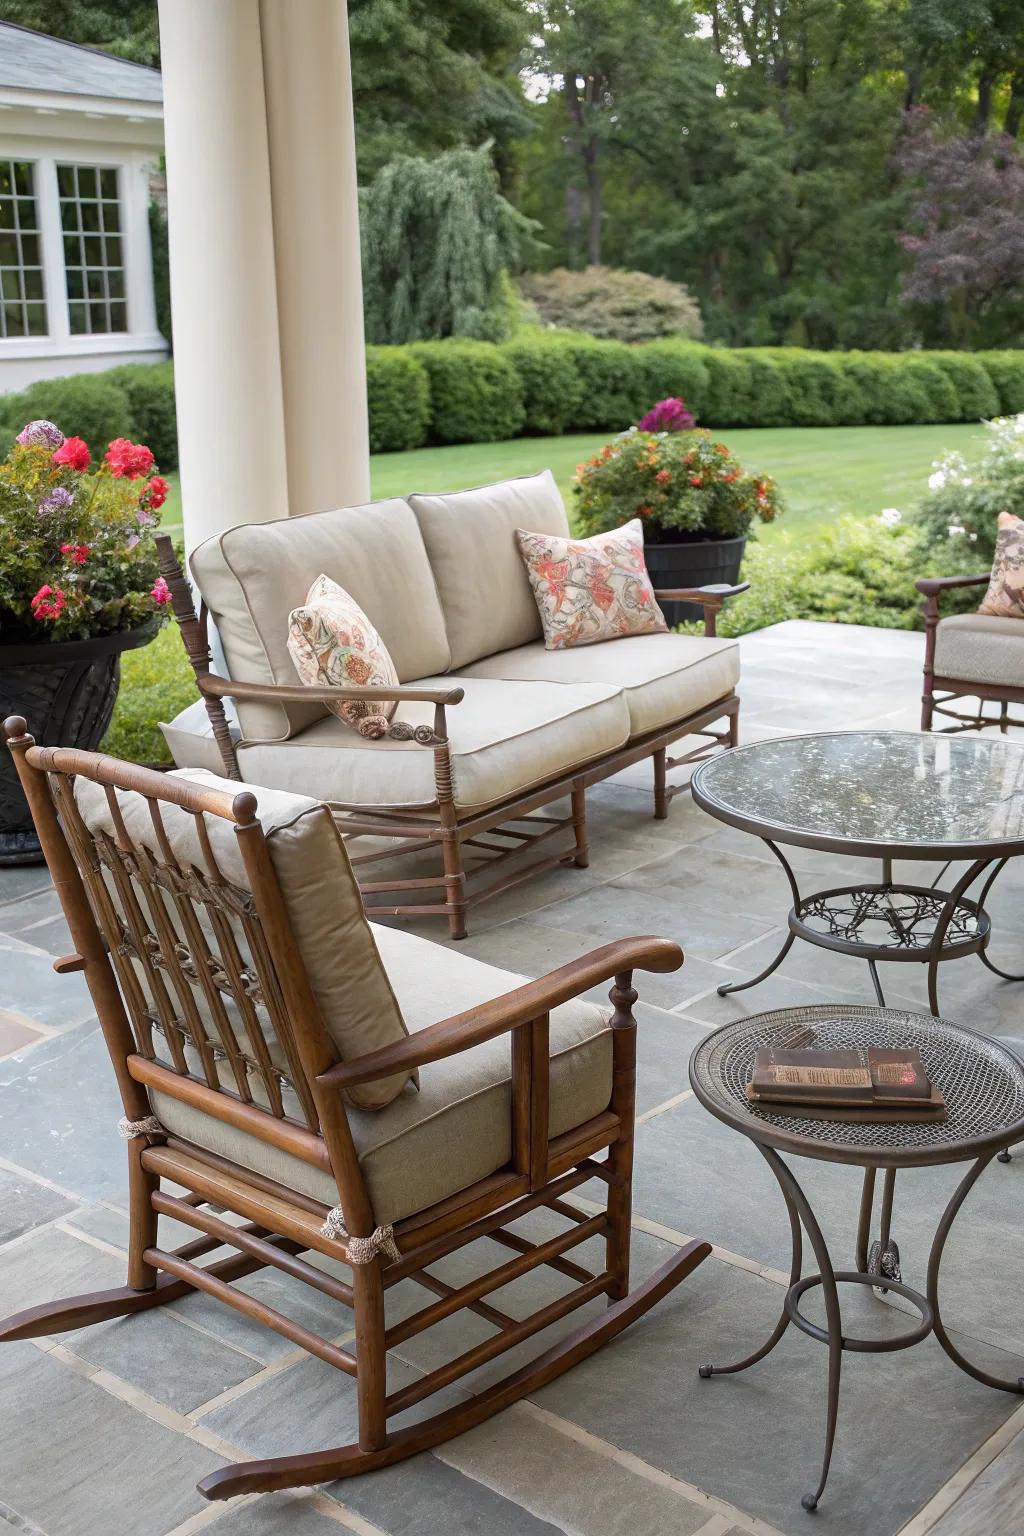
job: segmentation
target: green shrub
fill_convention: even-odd
[[[407,450],[418,447],[426,441],[430,420],[430,385],[427,372],[421,361],[401,347],[367,347],[366,363],[370,448],[371,453]]]
[[[663,337],[699,338],[703,331],[699,307],[684,285],[643,272],[592,266],[579,271],[560,268],[541,273],[528,273],[519,280],[520,291],[546,325],[581,331],[598,338],[641,343]]]
[[[110,440],[121,436],[136,437],[136,428],[127,391],[104,374],[82,374],[38,381],[19,393],[0,398],[0,411],[4,424],[17,430],[28,421],[41,418],[52,421],[68,436],[82,437],[96,456],[101,456]]]
[[[985,367],[998,393],[1000,413],[1010,415],[1024,411],[1024,351],[1007,351],[986,352],[974,354],[976,360]]]
[[[178,467],[177,427],[173,364],[166,362],[158,364],[144,364],[126,365],[109,371],[102,376],[124,389],[127,395],[135,433],[140,441],[150,447],[162,471],[169,471]]]
[[[754,419],[753,382],[749,361],[743,352],[723,349],[708,349],[705,358],[708,375],[708,396],[705,409],[700,415],[704,422],[717,428],[746,425]]]
[[[124,653],[121,662],[121,684],[111,723],[101,745],[102,751],[133,761],[144,763],[170,763],[171,757],[157,722],[169,721],[197,698],[196,682],[176,624],[170,623],[148,646]]]
[[[708,350],[702,347],[670,340],[651,342],[640,351],[640,363],[650,406],[663,398],[682,398],[696,419],[702,421],[709,417],[710,375],[707,359]]]
[[[948,452],[938,464],[929,480],[929,490],[915,513],[915,520],[929,548],[936,554],[942,574],[985,571],[991,564],[996,541],[998,516],[1003,510],[1024,517],[1024,423],[1009,415],[986,422],[986,444],[979,461],[969,466],[961,453]],[[971,593],[971,607],[977,607],[978,592]]]
[[[580,334],[565,333],[545,343],[560,348],[572,361],[582,382],[582,393],[567,425],[573,431],[623,431],[638,420],[653,402],[648,396],[643,364],[643,349],[615,341],[603,341]]]
[[[522,386],[525,414],[525,431],[530,434],[547,435],[561,435],[578,415],[583,400],[584,382],[573,356],[567,349],[545,345],[532,337],[525,337],[504,345],[502,352],[514,368]]]
[[[953,421],[959,419],[959,404],[954,387],[947,374],[937,365],[919,353],[899,354],[851,352],[839,355],[843,372],[858,391],[864,407],[863,420],[872,425],[895,425]]]
[[[799,426],[857,425],[865,420],[866,404],[858,382],[842,367],[840,356],[794,348],[753,349],[748,355],[754,369],[760,361],[770,362],[781,375],[784,397],[781,409],[785,424]],[[763,376],[755,375],[755,399],[760,403],[761,390],[756,387]]]
[[[496,345],[465,340],[416,343],[408,350],[421,362],[429,377],[431,405],[431,438],[440,443],[500,441],[513,438],[521,431],[525,417],[522,384],[512,364]]]
[[[927,361],[941,368],[952,384],[957,396],[960,414],[958,418],[967,421],[978,421],[998,414],[1000,407],[999,393],[983,363],[969,354],[945,351],[931,351],[924,355]]]

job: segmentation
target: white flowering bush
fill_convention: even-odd
[[[915,516],[931,553],[938,557],[946,575],[967,571],[983,572],[990,566],[995,544],[998,514],[1004,510],[1024,517],[1024,413],[998,418],[986,423],[987,438],[980,462],[970,466],[960,452],[949,452],[935,466],[928,482],[928,490]]]

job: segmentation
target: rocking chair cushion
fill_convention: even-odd
[[[344,1061],[405,1038],[408,1032],[367,922],[348,856],[329,809],[313,799],[261,788],[256,791],[259,819],[285,900],[295,939],[327,1029]],[[159,814],[172,854],[181,867],[206,868],[193,814],[162,801]],[[212,814],[204,818],[214,856],[226,882],[240,891],[250,891],[249,881],[233,824]],[[117,791],[117,803],[131,842],[164,863],[146,799],[135,791]],[[90,831],[116,838],[115,822],[103,786],[81,776],[75,780],[75,801]],[[352,1089],[350,1101],[364,1109],[379,1110],[399,1094],[407,1078],[403,1075]],[[174,773],[235,796],[241,786],[199,769]],[[173,927],[179,927],[171,901],[164,902]],[[108,879],[116,907],[122,905]],[[185,932],[177,936],[191,950]]]
[[[349,1113],[349,1123],[378,1224],[393,1223],[424,1210],[506,1166],[512,1157],[510,1036],[503,1036],[420,1069],[420,1091],[408,1087],[380,1114]],[[451,1014],[476,1007],[522,984],[523,978],[402,930],[370,925],[389,979],[412,1033]],[[605,1012],[596,1005],[577,998],[551,1011],[549,1133],[553,1136],[567,1132],[608,1108],[612,1087],[612,1035]],[[153,1092],[154,1111],[167,1131],[330,1206],[339,1198],[332,1179],[310,1165],[165,1094]]]
[[[1024,679],[1024,619],[968,613],[942,619],[937,626],[934,662],[934,672],[937,677],[996,686],[1003,684],[1018,690]]]

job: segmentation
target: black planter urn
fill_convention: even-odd
[[[0,644],[0,719],[20,714],[38,744],[96,750],[109,724],[119,688],[121,652],[147,644],[156,634],[156,625],[149,624],[134,630],[84,640],[47,643]],[[43,858],[11,753],[0,745],[0,865],[38,863]]]
[[[667,589],[702,586],[715,583],[735,584],[738,579],[747,536],[724,539],[694,539],[683,542],[645,542],[645,559],[654,589]],[[685,622],[704,618],[700,605],[685,602],[660,602],[669,627]]]

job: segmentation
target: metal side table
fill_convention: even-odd
[[[940,1264],[951,1226],[973,1185],[999,1151],[1024,1137],[1024,1062],[999,1042],[944,1020],[902,1011],[828,1004],[764,1013],[714,1030],[693,1052],[688,1070],[694,1094],[711,1114],[755,1143],[778,1181],[789,1216],[792,1238],[791,1280],[777,1325],[762,1347],[735,1364],[700,1366],[701,1378],[740,1373],[768,1357],[792,1324],[828,1347],[828,1376],[824,1455],[818,1485],[801,1499],[804,1509],[815,1510],[826,1485],[837,1425],[843,1350],[880,1354],[909,1348],[932,1333],[958,1368],[985,1385],[1010,1393],[1024,1393],[1024,1378],[1002,1380],[972,1364],[953,1344],[942,1320],[939,1299]],[[825,1048],[916,1048],[947,1103],[947,1120],[857,1123],[792,1117],[751,1105],[745,1094],[756,1052],[761,1047],[802,1048],[812,1044]],[[891,1178],[897,1168],[938,1166],[958,1163],[970,1164],[938,1223],[929,1254],[924,1292],[869,1270],[867,1252],[877,1169],[886,1169],[887,1195],[891,1212]],[[864,1175],[853,1270],[836,1270],[808,1200],[784,1154],[863,1167]],[[919,1323],[896,1336],[878,1340],[844,1335],[838,1287],[848,1284],[886,1288],[907,1299],[921,1315]],[[820,1328],[800,1312],[800,1298],[817,1285],[823,1289],[827,1327]],[[810,1242],[818,1272],[803,1276],[803,1232]]]

